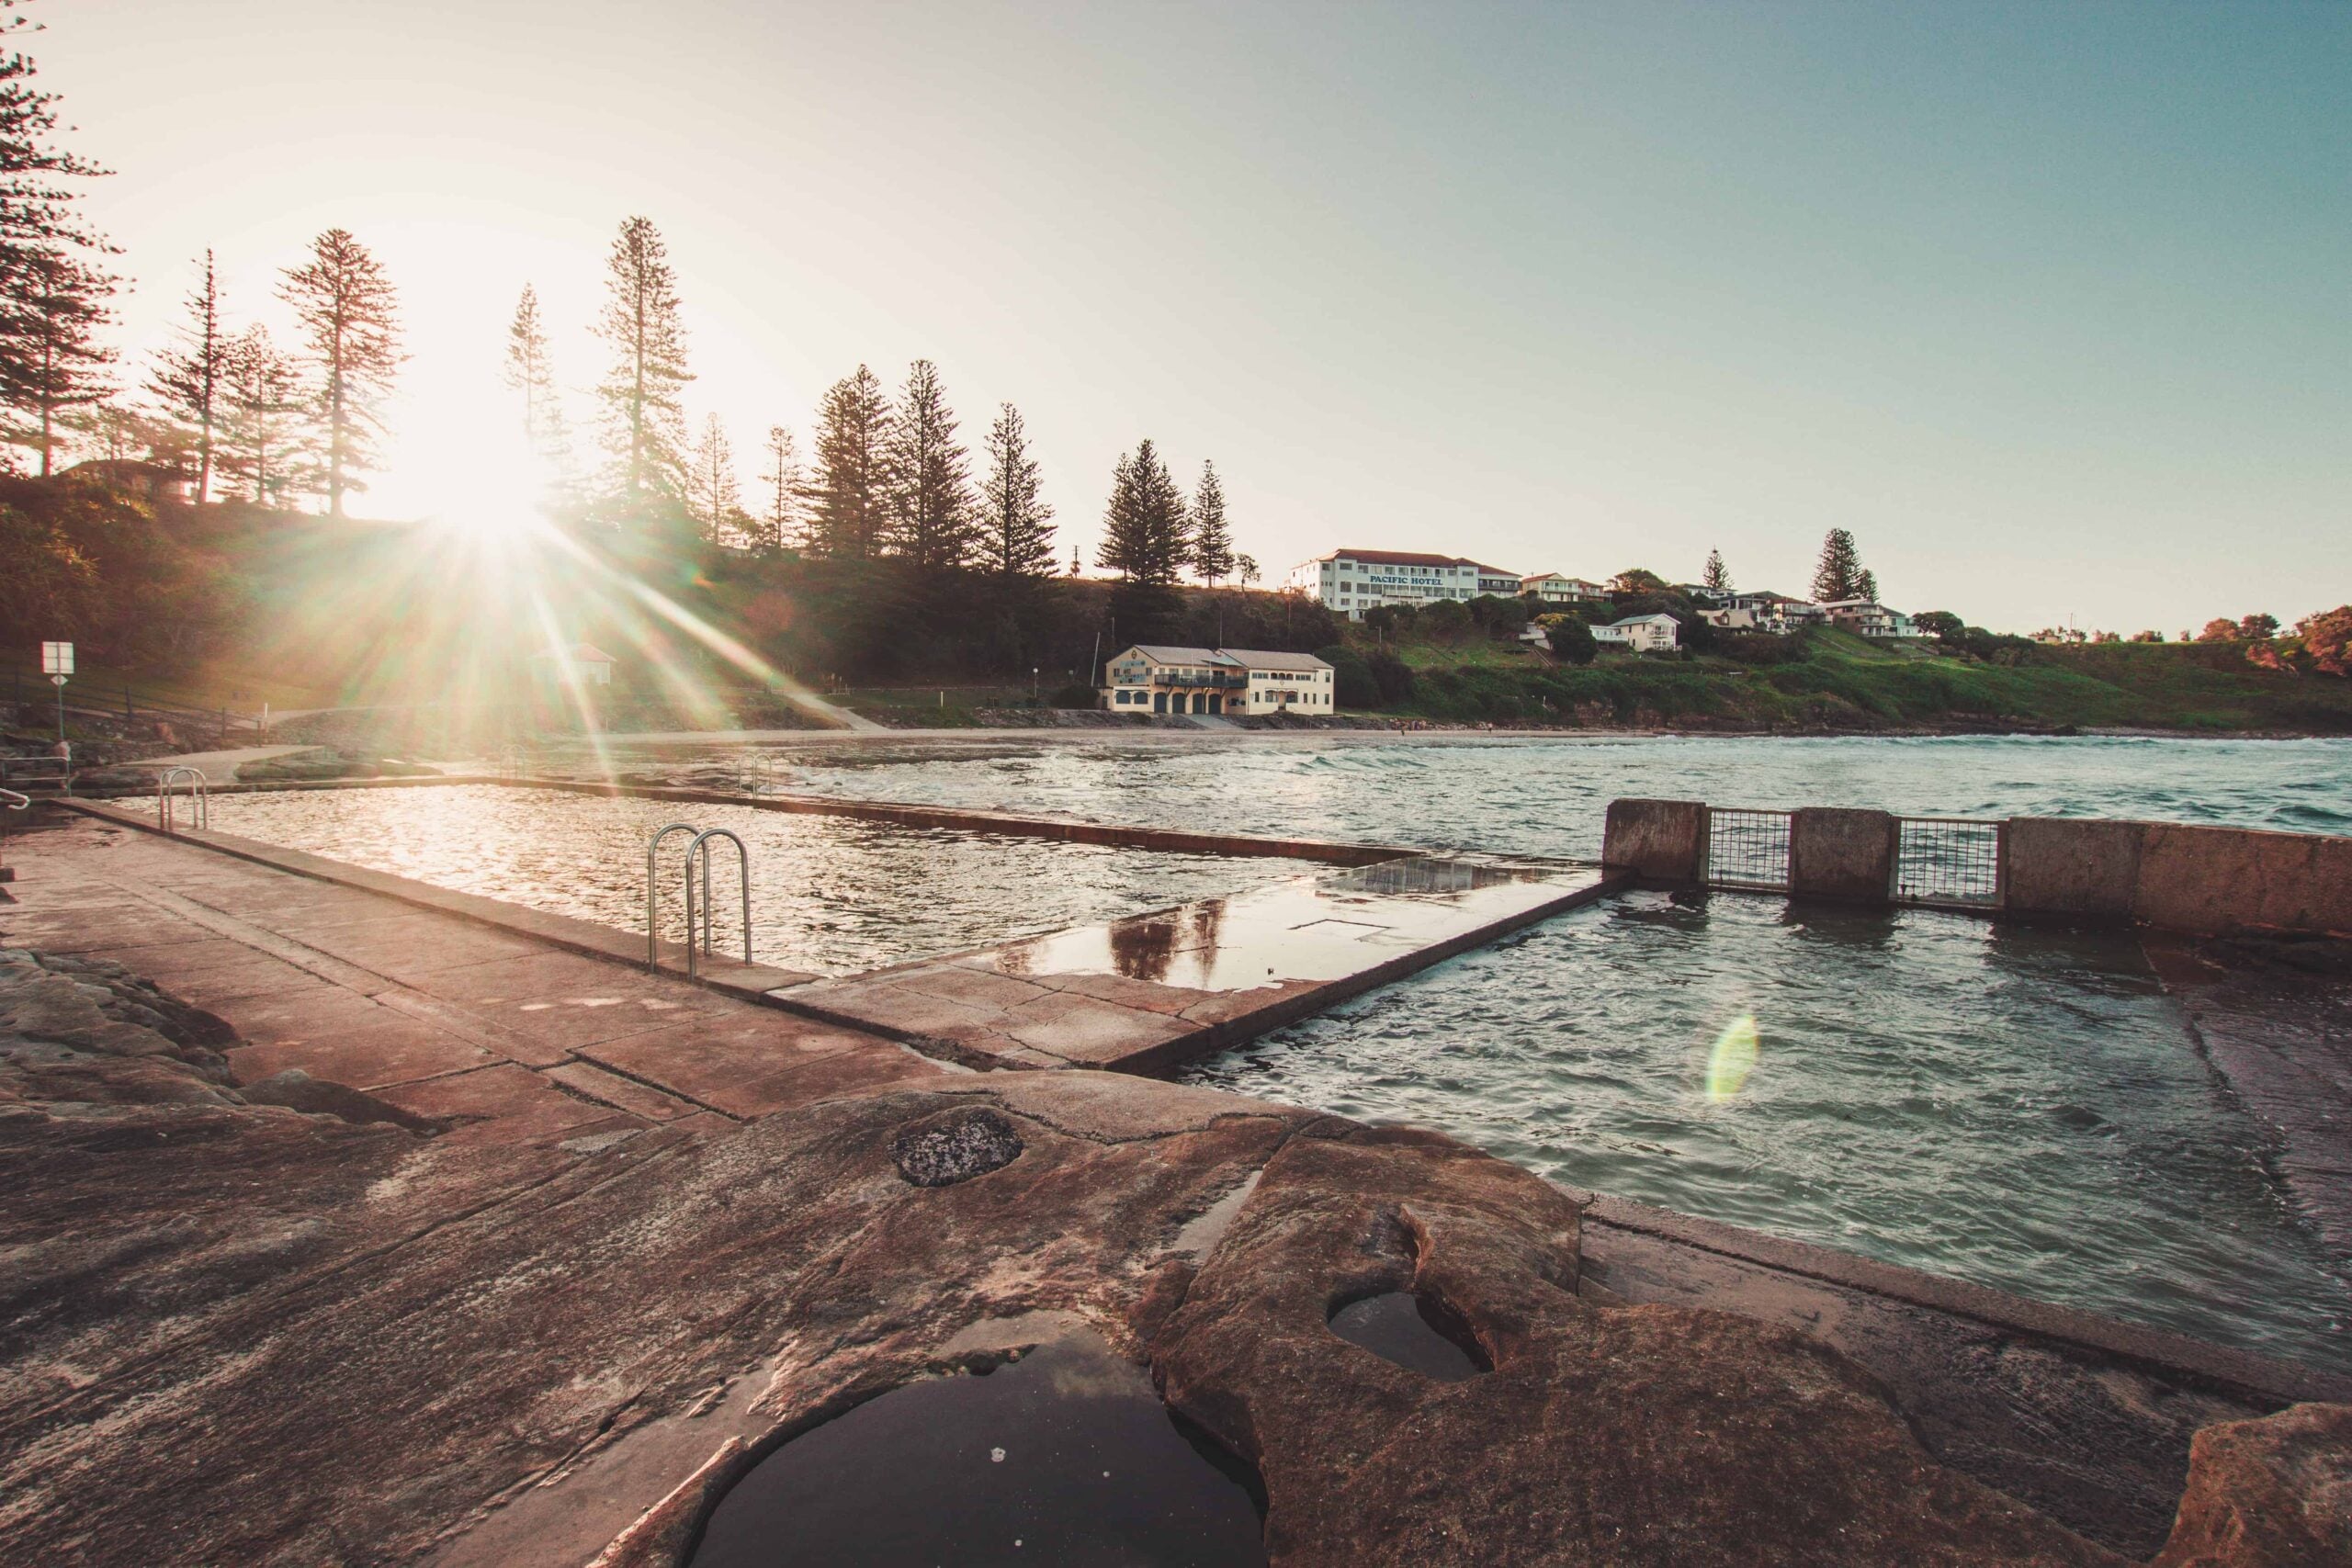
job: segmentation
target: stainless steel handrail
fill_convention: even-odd
[[[687,972],[691,976],[698,972],[695,936],[695,872],[699,864],[702,885],[702,951],[716,955],[713,928],[713,900],[710,888],[710,839],[725,839],[738,849],[741,907],[741,928],[744,964],[752,964],[752,927],[748,850],[738,835],[723,828],[701,831],[690,841],[686,853],[685,884],[687,942]]]
[[[700,830],[693,823],[671,822],[654,833],[648,843],[646,874],[648,944],[649,969],[658,969],[658,894],[657,856],[660,844],[675,831],[696,835]],[[687,931],[687,944],[691,954],[693,937],[691,902],[689,898],[689,920]],[[691,854],[688,870],[691,874]]]
[[[178,765],[165,770],[158,785],[158,827],[164,833],[176,831],[173,805],[173,788],[177,782],[187,782],[191,804],[192,826],[200,830],[209,830],[209,784],[203,771],[191,765]]]
[[[8,811],[20,812],[28,810],[31,803],[31,797],[19,792],[0,787],[0,806]],[[6,866],[6,854],[9,835],[5,820],[0,820],[0,883],[12,881],[14,874]]]

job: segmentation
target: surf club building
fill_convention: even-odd
[[[1420,605],[1442,600],[1466,601],[1484,595],[1515,597],[1522,592],[1521,574],[1455,556],[1414,552],[1342,549],[1301,564],[1288,574],[1284,586],[1358,621],[1365,610],[1386,604]]]
[[[1290,714],[1329,716],[1334,710],[1333,666],[1317,657],[1301,653],[1136,644],[1110,659],[1102,694],[1105,706],[1114,714],[1228,716]]]

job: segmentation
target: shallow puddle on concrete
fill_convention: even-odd
[[[1411,1292],[1393,1292],[1351,1303],[1331,1316],[1329,1326],[1342,1338],[1417,1373],[1442,1382],[1462,1382],[1490,1370],[1482,1356],[1476,1357],[1458,1341],[1468,1338],[1466,1330],[1442,1321]]]
[[[1312,877],[1295,878],[1170,909],[1009,943],[985,961],[1000,973],[1037,979],[1065,975],[1110,975],[1204,991],[1234,991],[1297,981],[1328,982],[1352,976],[1395,959],[1399,952],[1456,940],[1546,906],[1598,880],[1598,872],[1566,865],[1497,864],[1433,855]]]
[[[1084,1334],[1040,1347],[985,1375],[933,1379],[892,1391],[785,1444],[752,1469],[718,1503],[690,1561],[693,1568],[976,1568],[996,1564],[1064,1568],[1263,1568],[1261,1525],[1246,1469],[1207,1442],[1187,1440],[1143,1373]]]

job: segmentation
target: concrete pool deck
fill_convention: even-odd
[[[1221,1050],[1534,922],[1600,899],[1619,881],[1590,868],[1473,857],[1418,856],[1317,877],[1295,878],[1187,906],[772,993],[782,1005],[816,1018],[906,1041],[932,1053],[980,1066],[1091,1067],[1153,1073]]]
[[[1114,921],[829,980],[777,966],[705,959],[700,982],[734,998],[898,1042],[960,1066],[1159,1071],[1220,1050],[1543,919],[1601,897],[1622,879],[1589,866],[1516,858],[1422,855],[1374,846],[1109,828],[1045,819],[808,798],[785,802],[712,792],[574,785],[567,793],[636,796],[889,821],[906,827],[1114,844],[1149,850],[1318,860],[1349,868]],[[226,833],[188,829],[165,836],[147,816],[102,803],[73,801],[62,807],[113,825],[311,878],[399,899],[420,908],[597,959],[639,964],[641,936]],[[427,787],[455,780],[397,781],[390,787]],[[663,943],[667,963],[683,968],[683,951]]]
[[[576,921],[551,930],[522,918],[494,924],[461,912],[417,907],[360,886],[322,882],[177,840],[96,829],[34,834],[23,841],[25,909],[9,911],[10,941],[40,951],[115,960],[228,1022],[243,1042],[228,1053],[233,1082],[243,1087],[290,1069],[364,1091],[421,1117],[453,1122],[463,1137],[558,1143],[707,1113],[741,1121],[853,1087],[937,1074],[938,1066],[878,1036],[814,1023],[718,989],[643,972],[640,945],[616,943],[636,958],[635,966],[555,945]],[[62,851],[78,862],[70,894],[41,887]]]
[[[14,1560],[671,1563],[743,1455],[911,1376],[964,1367],[978,1347],[1035,1344],[1056,1314],[1084,1319],[1163,1378],[1169,1396],[1265,1475],[1274,1562],[2125,1562],[2163,1542],[2199,1427],[2263,1419],[2296,1399],[2352,1399],[2352,1382],[1605,1200],[1564,1193],[1450,1140],[1111,1073],[956,1071],[891,1043],[380,891],[127,829],[92,816],[18,840],[22,904],[0,908],[0,945],[107,955],[255,1033],[225,1045],[233,1081],[200,1100],[24,1090],[0,1098],[0,1244],[17,1262],[0,1429],[0,1553]],[[1442,1292],[1494,1351],[1487,1378],[1429,1387],[1324,1329],[1333,1302],[1400,1285]],[[1015,1128],[1024,1152],[1005,1168],[946,1189],[914,1188],[891,1168],[894,1139],[984,1106]],[[288,1065],[370,1093],[440,1130],[304,1113],[238,1099]]]

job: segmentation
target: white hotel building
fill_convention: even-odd
[[[1521,576],[1464,558],[1419,552],[1342,550],[1301,564],[1289,573],[1284,585],[1352,619],[1361,620],[1364,610],[1385,604],[1420,605],[1442,600],[1466,601],[1486,594],[1514,598],[1521,592]]]

